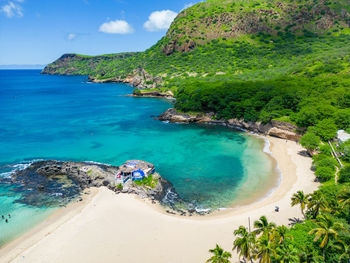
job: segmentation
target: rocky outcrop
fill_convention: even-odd
[[[77,162],[48,160],[44,161],[35,162],[25,169],[17,171],[11,176],[11,183],[17,186],[17,190],[24,194],[20,202],[30,205],[37,206],[51,206],[64,205],[79,196],[83,189],[90,187],[99,187],[104,186],[118,193],[129,193],[136,194],[143,198],[147,198],[161,202],[165,199],[169,191],[175,193],[180,200],[171,183],[156,173],[152,176],[158,183],[152,188],[132,183],[123,188],[116,185],[115,181],[115,177],[118,171],[118,167],[103,164],[88,162]]]
[[[300,129],[296,126],[290,123],[274,120],[270,122],[265,124],[261,122],[253,122],[241,120],[234,119],[224,120],[215,120],[215,113],[201,113],[195,114],[181,113],[172,108],[163,113],[157,117],[158,120],[171,122],[176,123],[204,123],[222,125],[229,127],[238,129],[242,129],[276,137],[284,139],[296,141],[300,138],[301,134],[297,131]]]
[[[225,39],[238,39],[243,35],[252,35],[265,34],[277,36],[284,30],[294,34],[298,34],[308,32],[315,34],[322,34],[338,25],[342,27],[349,27],[348,20],[350,16],[349,12],[346,7],[347,4],[338,2],[338,7],[330,5],[328,1],[259,1],[259,3],[246,4],[242,3],[239,5],[232,1],[203,1],[194,5],[190,8],[183,10],[175,19],[162,42],[162,52],[168,56],[178,52],[188,52],[193,50],[196,46],[200,46],[214,40]]]
[[[144,69],[135,69],[132,74],[131,74],[125,77],[105,78],[97,78],[93,76],[89,76],[89,81],[95,83],[123,83],[130,84],[136,88],[137,89],[143,90],[152,89],[156,89],[158,84],[159,86],[164,80],[160,77],[154,77],[146,72]]]
[[[140,90],[134,90],[133,94],[129,95],[127,95],[125,96],[132,97],[149,97],[158,98],[162,97],[170,99],[174,99],[174,94],[170,91],[163,92],[159,91],[144,91],[143,89],[142,93]]]

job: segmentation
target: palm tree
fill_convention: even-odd
[[[342,207],[344,210],[347,206],[348,208],[348,213],[349,211],[348,220],[349,225],[350,223],[350,190],[348,189],[343,191],[342,192],[339,196],[338,199],[339,197],[339,205],[340,203]]]
[[[234,245],[232,250],[236,249],[239,254],[239,257],[243,257],[244,259],[252,261],[253,253],[254,255],[255,236],[253,233],[248,232],[246,228],[244,226],[240,226],[237,230],[234,231],[234,235],[240,237],[238,237],[234,240],[233,245]]]
[[[306,245],[308,246],[303,247],[301,253],[299,254],[300,262],[311,263],[325,262],[324,258],[316,253],[314,247],[310,245]]]
[[[340,241],[336,243],[334,247],[340,250],[342,253],[339,258],[339,262],[342,262],[342,260],[345,260],[345,262],[349,262],[350,258],[350,245],[348,245],[342,241]]]
[[[286,226],[282,225],[280,226],[279,226],[275,229],[274,234],[274,238],[276,239],[276,243],[279,244],[283,244],[283,243],[287,236],[286,236],[288,232],[288,228]],[[290,236],[289,238],[291,238]]]
[[[269,239],[268,235],[262,235],[258,240],[258,242],[256,247],[257,251],[256,249],[255,259],[259,259],[259,262],[262,263],[271,263],[273,258],[277,256],[276,251],[272,242],[270,242],[270,237]]]
[[[304,217],[305,217],[304,211],[306,206],[308,202],[309,195],[305,195],[303,191],[299,191],[293,195],[291,199],[292,201],[291,206],[300,205],[301,209],[301,211]]]
[[[294,246],[290,245],[286,246],[282,246],[277,248],[277,258],[278,262],[285,263],[295,263],[299,262],[299,255],[298,251]]]
[[[206,261],[209,263],[228,263],[231,261],[229,260],[232,256],[231,253],[228,252],[223,250],[217,243],[215,249],[211,249],[208,251],[214,255]]]
[[[319,191],[315,191],[315,192],[310,195],[309,194],[309,199],[307,205],[308,209],[311,209],[312,211],[312,218],[315,219],[318,215],[320,211],[321,210],[325,211],[328,210],[328,205],[327,200],[323,194]]]
[[[261,216],[260,219],[254,222],[254,227],[256,228],[253,232],[257,235],[261,234],[265,235],[266,234],[271,240],[273,233],[273,231],[276,227],[275,223],[271,222],[269,223],[266,217],[265,216]]]
[[[329,215],[325,214],[323,215],[319,215],[317,218],[316,223],[318,227],[313,229],[308,233],[311,235],[315,234],[314,242],[321,240],[320,246],[323,250],[323,255],[325,258],[325,248],[326,250],[328,244],[331,239],[337,239],[338,233],[337,231],[342,229],[344,228],[342,224],[338,222],[333,222]]]

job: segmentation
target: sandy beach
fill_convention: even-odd
[[[227,250],[231,251],[233,239],[233,230],[242,225],[248,226],[248,217],[252,223],[263,214],[276,223],[288,225],[293,218],[302,218],[300,207],[290,207],[290,197],[299,190],[309,193],[317,189],[318,183],[314,183],[314,175],[310,169],[312,160],[299,153],[303,151],[301,146],[293,142],[269,137],[272,155],[276,160],[282,175],[281,182],[278,188],[266,198],[251,204],[223,211],[206,216],[184,217],[168,215],[161,208],[135,196],[124,194],[117,195],[105,188],[91,189],[82,202],[75,203],[59,210],[43,223],[23,236],[9,244],[0,250],[0,262],[66,263],[73,262],[163,262],[205,262],[209,255],[208,250],[217,243]],[[273,211],[275,206],[280,206],[280,212]],[[240,262],[235,254],[233,262]]]

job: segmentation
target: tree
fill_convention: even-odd
[[[305,195],[303,191],[299,191],[293,195],[291,199],[292,201],[291,206],[300,205],[301,209],[301,211],[304,217],[305,217],[304,211],[306,206],[308,202],[309,195]]]
[[[275,242],[278,244],[283,244],[286,238],[287,238],[288,228],[286,226],[282,225],[275,228],[274,235]],[[290,237],[289,237],[290,239],[292,238]]]
[[[265,216],[261,216],[260,219],[254,222],[254,227],[256,228],[254,231],[254,233],[258,235],[261,234],[266,235],[271,239],[273,235],[273,231],[276,227],[275,223],[271,222],[270,224]]]
[[[302,136],[300,140],[300,144],[305,148],[306,148],[308,152],[311,156],[313,155],[313,151],[317,148],[320,143],[320,137],[316,136],[315,134],[311,132],[307,132],[306,134]]]
[[[344,228],[342,224],[338,222],[334,222],[329,215],[325,214],[324,215],[320,215],[318,216],[316,221],[315,221],[318,226],[318,227],[313,229],[309,232],[310,236],[315,234],[314,242],[321,240],[320,246],[323,250],[323,254],[325,258],[325,251],[330,240],[336,240],[338,236],[338,232],[337,231],[342,229]]]
[[[330,180],[334,175],[334,170],[330,167],[328,167],[320,166],[316,168],[315,174],[317,178],[320,182],[325,182]]]
[[[337,127],[333,119],[326,119],[319,121],[315,126],[313,131],[325,141],[331,140],[332,139],[336,136],[337,128]]]
[[[348,165],[346,166],[340,170],[339,175],[339,177],[338,182],[341,183],[349,183],[350,181],[350,165]]]
[[[342,241],[338,241],[335,245],[334,247],[340,251],[342,253],[339,258],[339,262],[344,262],[342,261],[349,262],[350,258],[350,245],[349,245]]]
[[[271,263],[273,258],[276,256],[276,251],[272,242],[270,242],[268,235],[263,235],[258,239],[257,248],[256,246],[257,251],[256,252],[255,259],[259,259],[259,262],[262,263]]]
[[[236,238],[233,243],[233,250],[235,250],[236,249],[239,254],[239,257],[243,257],[245,259],[252,261],[253,254],[254,254],[255,236],[253,233],[249,233],[245,227],[244,226],[240,226],[237,230],[234,231],[234,236],[240,236]]]
[[[298,126],[301,127],[308,127],[308,126],[316,124],[316,123],[320,116],[319,117],[319,113],[317,110],[314,106],[304,106],[299,112],[296,117],[296,121]]]
[[[277,258],[278,262],[285,263],[295,263],[299,262],[299,254],[297,249],[292,245],[287,245],[289,246],[282,246],[277,248],[277,255],[276,260]]]
[[[339,199],[339,205],[340,203],[342,207],[344,210],[347,206],[348,210],[348,222],[350,225],[350,190],[348,189],[345,190],[344,189],[338,197]]]
[[[206,261],[209,263],[228,263],[231,261],[229,260],[232,256],[231,253],[228,252],[223,250],[217,243],[216,246],[214,249],[211,249],[208,251],[214,255]]]
[[[321,209],[322,210],[327,210],[328,208],[328,204],[327,200],[323,194],[319,191],[316,191],[309,195],[309,198],[307,206],[310,211],[312,214],[312,218],[315,219],[318,215]]]

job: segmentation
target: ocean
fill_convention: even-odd
[[[173,101],[167,99],[127,97],[123,95],[132,93],[133,88],[125,84],[99,84],[87,83],[87,76],[57,76],[41,75],[39,70],[0,70],[0,178],[10,177],[14,169],[20,169],[34,161],[50,159],[80,161],[92,161],[116,165],[120,165],[130,159],[140,159],[153,163],[160,174],[174,184],[176,190],[183,199],[193,203],[200,209],[215,209],[232,207],[255,195],[265,186],[273,187],[276,182],[270,184],[268,180],[275,171],[275,164],[269,155],[263,151],[265,143],[263,139],[246,133],[219,126],[191,124],[173,124],[161,122],[153,118],[172,106]],[[32,207],[21,202],[21,192],[4,180],[0,185],[0,246],[21,234],[47,217],[56,208],[48,207]],[[9,216],[8,223],[1,219],[1,215]]]

